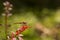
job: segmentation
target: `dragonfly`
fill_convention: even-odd
[[[23,40],[22,35],[23,37],[22,32],[25,31],[28,27],[29,29],[29,27],[26,22],[21,22],[17,23],[13,23],[16,24],[22,24],[22,26],[15,31],[17,32],[12,32],[10,37],[7,38],[11,40],[16,40],[16,37],[18,37],[18,40]]]

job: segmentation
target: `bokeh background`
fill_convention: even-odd
[[[21,33],[25,36],[23,36],[24,40],[42,40],[40,36],[38,36],[36,32],[34,30],[34,25],[35,27],[34,23],[39,22],[43,24],[45,24],[43,25],[49,28],[55,27],[55,25],[60,23],[60,0],[0,0],[0,23],[4,25],[2,26],[0,26],[0,40],[5,40],[5,33],[4,20],[4,16],[2,16],[2,13],[4,13],[4,9],[3,2],[8,1],[12,4],[13,4],[13,9],[11,13],[12,13],[12,17],[11,15],[8,19],[8,24],[9,24],[12,26],[8,28],[8,34],[12,33],[11,32],[11,31],[15,31],[22,25],[16,24],[13,23],[18,22],[26,21],[27,23],[31,28],[28,29]],[[45,38],[44,40],[52,40],[52,38],[47,38],[49,39]]]

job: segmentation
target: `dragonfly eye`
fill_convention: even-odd
[[[3,25],[1,24],[0,24],[1,27]]]

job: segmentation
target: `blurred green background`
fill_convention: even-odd
[[[26,30],[21,34],[25,35],[23,36],[24,40],[42,40],[40,36],[37,35],[34,29],[34,25],[35,27],[34,23],[38,22],[42,22],[40,23],[45,24],[43,25],[49,28],[51,28],[55,26],[55,24],[56,24],[60,23],[60,0],[7,0],[13,4],[13,9],[11,13],[12,13],[12,17],[11,15],[8,19],[8,24],[11,24],[11,27],[8,28],[8,34],[12,33],[11,32],[11,31],[15,31],[22,25],[16,24],[13,23],[18,22],[26,21],[29,26],[30,26],[32,27]],[[7,1],[5,0],[0,0],[0,23],[4,25],[2,26],[0,26],[0,40],[5,40],[5,33],[4,20],[4,16],[2,16],[2,13],[4,13],[4,9],[3,2]],[[52,40],[52,38],[46,38],[43,40]]]

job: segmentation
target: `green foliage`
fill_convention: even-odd
[[[27,12],[23,12],[21,13],[19,12],[19,13],[13,14],[11,17],[8,18],[8,24],[10,24],[11,25],[11,27],[8,27],[8,34],[11,34],[11,31],[14,31],[15,32],[17,29],[21,27],[21,25],[18,24],[13,24],[17,22],[22,22],[22,21],[26,21],[27,23],[31,28],[29,28],[23,32],[21,33],[24,35],[23,38],[24,38],[24,40],[41,40],[42,39],[41,37],[36,35],[34,28],[36,26],[34,25],[36,22],[42,22],[42,24],[44,24],[44,26],[46,26],[46,27],[51,28],[54,27],[54,25],[56,22],[60,22],[60,21],[58,21],[60,19],[58,18],[58,20],[55,20],[55,19],[57,16],[60,17],[60,15],[59,14],[60,12],[57,11],[56,12],[53,10],[53,11],[49,10],[45,8],[45,9],[43,9],[42,11],[39,12],[39,11],[34,11],[34,12],[30,11],[29,12],[27,11]],[[3,26],[0,26],[0,31],[2,32],[0,33],[0,40],[5,39],[5,28],[4,25]],[[4,24],[4,17],[0,16],[1,20],[0,20],[0,23]],[[51,38],[45,38],[45,37],[42,37],[45,38],[45,40],[47,39],[47,40],[53,40]],[[57,13],[59,13],[57,14]],[[41,17],[43,17],[41,18]],[[36,13],[35,12],[36,12]],[[35,14],[34,13],[35,13]],[[38,13],[38,14],[37,14]],[[39,18],[38,17],[39,17]],[[44,39],[43,40],[44,40]]]

